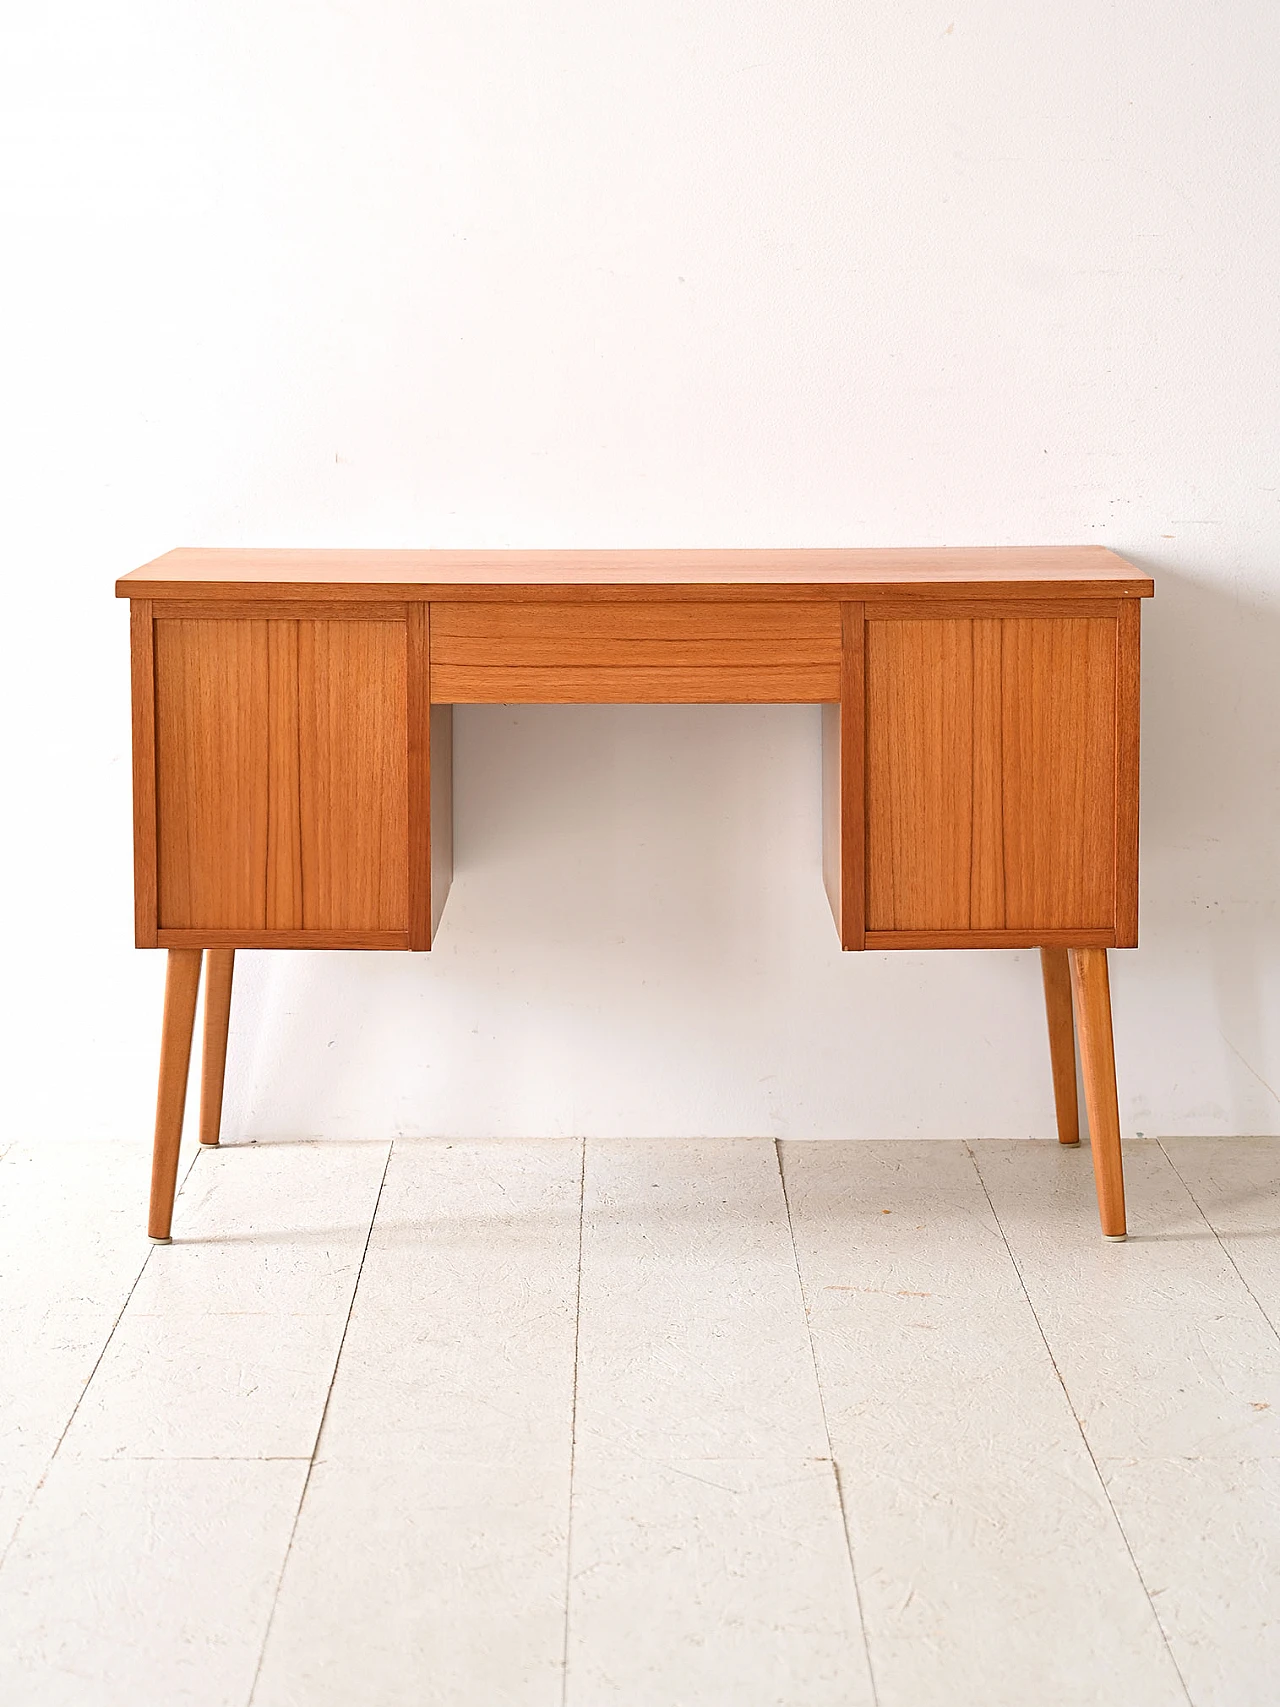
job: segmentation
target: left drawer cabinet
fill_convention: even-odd
[[[231,605],[153,602],[133,609],[138,941],[158,945],[410,947],[413,830],[426,840],[426,823],[411,826],[411,772],[418,754],[426,765],[426,681],[414,679],[415,666],[426,669],[425,634],[414,644],[427,613],[400,606]]]

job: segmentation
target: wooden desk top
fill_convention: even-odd
[[[954,599],[1062,597],[1118,599],[1152,596],[1154,582],[1105,546],[702,550],[402,550],[177,548],[119,579],[116,596],[140,599],[312,599],[438,601],[636,601]]]

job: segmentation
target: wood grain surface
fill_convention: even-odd
[[[510,600],[513,593],[528,601],[769,599],[785,588],[787,599],[876,598],[1044,597],[1068,590],[1073,597],[1148,597],[1153,590],[1151,579],[1105,547],[1093,546],[848,549],[431,551],[178,548],[119,579],[117,596],[152,599],[345,597],[353,599]]]
[[[266,622],[181,620],[155,623],[156,768],[157,790],[158,915],[161,928],[222,927],[267,928],[267,870],[272,699],[269,684],[269,626]]]
[[[1116,619],[1062,616],[1050,619],[922,619],[867,622],[868,931],[1042,933],[1069,929],[1114,933],[1116,898]]]
[[[298,622],[273,620],[267,623],[268,657],[268,725],[269,735],[267,793],[266,927],[271,930],[298,930],[303,924],[303,879],[300,798],[300,707]]]
[[[305,622],[299,624],[299,798],[303,883],[302,926],[318,930],[395,930],[408,928],[408,728],[406,628],[404,623]]]
[[[836,603],[584,604],[569,607],[519,603],[471,605],[444,602],[431,604],[431,694],[442,703],[649,702],[819,702],[839,698],[841,663],[840,607]]]
[[[1002,622],[1002,751],[1005,925],[1012,928],[1114,925],[1116,900],[1115,834],[1116,812],[1116,635],[1114,622],[1102,620],[1018,621]]]
[[[155,622],[156,763],[159,942],[175,943],[173,932],[199,931],[210,946],[220,930],[236,933],[232,946],[242,945],[246,931],[277,939],[295,933],[405,933],[408,928],[408,701],[406,623],[401,621],[259,620],[220,618]]]

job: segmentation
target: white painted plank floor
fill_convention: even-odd
[[[232,1145],[194,1157],[183,1178],[172,1247],[152,1249],[140,1235],[147,1160],[143,1145],[52,1142],[0,1148],[0,1703],[34,1707],[992,1707],[1257,1707],[1280,1697],[1280,1139],[1142,1141],[1126,1146],[1131,1240],[1109,1245],[1097,1236],[1088,1154],[1045,1143],[785,1143],[745,1141],[424,1141]]]

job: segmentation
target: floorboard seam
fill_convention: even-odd
[[[569,1473],[569,1495],[566,1528],[566,1555],[562,1661],[561,1707],[566,1707],[568,1691],[570,1593],[572,1581],[572,1544],[574,1488],[578,1403],[578,1386],[585,1209],[585,1179],[586,1137],[581,1140],[580,1161],[579,1216],[571,1409],[571,1431]]]
[[[1280,1340],[1280,1327],[1271,1317],[1253,1290],[1221,1235],[1196,1197],[1193,1189],[1183,1176],[1165,1146],[1164,1141],[1158,1139],[1157,1143],[1175,1176],[1183,1186],[1201,1218],[1213,1236],[1220,1250],[1235,1272],[1248,1295],[1254,1303],[1263,1319],[1276,1337]]]
[[[979,1162],[971,1144],[965,1141],[965,1147],[1005,1248],[1077,1430],[1138,1581],[1148,1602],[1155,1624],[1189,1707],[1195,1707],[1189,1687],[1174,1654],[1150,1589],[1134,1554],[1133,1549],[1072,1398],[1017,1259],[1010,1244],[980,1168]]]
[[[144,1253],[143,1258],[105,1337],[92,1366],[41,1474],[12,1530],[8,1543],[0,1551],[0,1572],[2,1572],[32,1505],[40,1493],[113,1339],[128,1306],[157,1247],[152,1243]],[[198,1149],[191,1156],[186,1170],[176,1187],[175,1200],[188,1179],[199,1155]]]
[[[311,1452],[306,1460],[307,1468],[299,1494],[289,1536],[271,1598],[271,1604],[250,1689],[246,1698],[246,1707],[250,1707],[257,1690],[284,1577],[294,1544],[299,1520],[309,1486],[332,1395],[337,1372],[352,1316],[395,1144],[393,1139],[389,1144],[349,1302]]]
[[[112,1454],[99,1452],[90,1454],[77,1454],[70,1462],[80,1463],[119,1464],[158,1463],[167,1464],[207,1463],[261,1464],[274,1463],[309,1463],[311,1458],[303,1454],[276,1454],[248,1455],[228,1453],[196,1455],[192,1454]]]
[[[799,1260],[781,1150],[781,1142],[775,1138],[773,1145],[784,1205],[811,1362],[813,1368],[829,1461],[831,1465],[841,1523],[868,1672],[873,1707],[878,1707],[879,1698],[850,1531],[849,1519],[840,1471],[834,1452],[826,1405],[813,1337],[806,1290]]]

